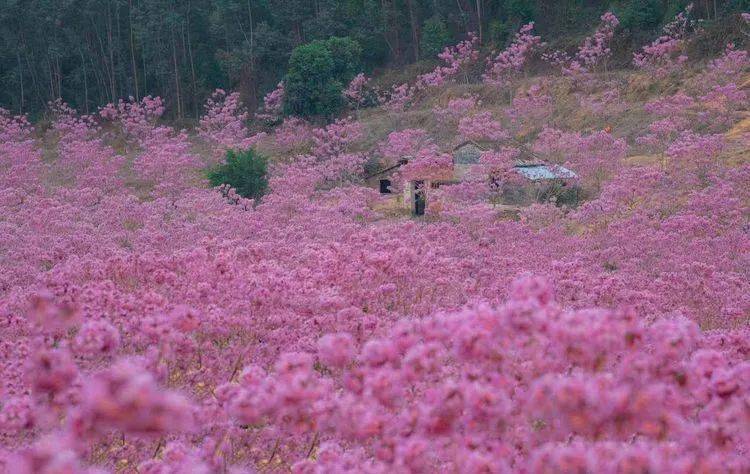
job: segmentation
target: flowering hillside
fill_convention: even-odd
[[[351,472],[572,473],[750,472],[750,192],[749,59],[746,51],[732,45],[710,62],[689,62],[680,52],[691,25],[680,15],[659,40],[634,54],[634,71],[607,71],[606,62],[619,20],[609,13],[575,53],[546,52],[553,74],[525,78],[525,63],[544,46],[531,25],[524,26],[506,50],[481,59],[474,37],[444,51],[437,69],[383,92],[360,75],[344,90],[354,115],[319,127],[300,118],[280,118],[283,84],[270,95],[260,120],[277,119],[282,123],[257,133],[236,93],[216,91],[195,131],[179,130],[160,120],[165,108],[160,98],[122,101],[83,116],[61,102],[50,104],[51,125],[37,125],[3,110],[0,117],[0,467],[8,473],[98,473]],[[496,183],[510,178],[513,161],[529,149],[537,158],[577,172],[582,200],[564,205],[553,198],[530,205],[512,219],[492,205]],[[411,159],[394,172],[396,191],[411,180],[444,175],[453,165],[449,147],[467,139],[489,145],[462,180],[436,189],[422,219],[391,212],[385,197],[362,181],[369,164],[396,166],[405,155]],[[269,191],[256,203],[225,187],[210,189],[204,176],[227,150],[254,147],[270,156]],[[472,83],[468,68],[482,69]],[[360,110],[370,100],[381,105]]]

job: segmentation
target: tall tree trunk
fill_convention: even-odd
[[[401,55],[398,30],[396,29],[394,35],[394,28],[396,28],[396,23],[393,17],[393,6],[391,0],[381,0],[381,9],[384,21],[383,28],[383,35],[385,41],[392,53],[395,62],[400,62]]]
[[[177,54],[176,41],[173,28],[171,37],[172,41],[173,62],[174,68],[174,72],[176,100],[177,116],[178,120],[182,118],[181,96]]]
[[[57,96],[62,99],[62,90],[63,74],[62,69],[60,63],[60,59],[59,55],[56,55],[55,60],[55,66],[56,74],[57,82],[56,80],[57,90]]]
[[[478,33],[479,43],[482,44],[483,38],[482,14],[482,0],[476,0],[476,9],[477,17]]]
[[[191,2],[188,0],[188,5],[186,19],[187,41],[187,50],[191,72],[192,88],[192,97],[194,116],[197,118],[199,114],[198,105],[197,77],[195,68],[191,42],[190,29]]]
[[[40,102],[40,105],[45,106],[46,102],[42,96],[41,87],[41,78],[37,79],[37,72],[34,67],[29,57],[28,51],[24,48],[24,57],[32,79],[33,88],[35,93],[37,97]]]
[[[418,61],[420,56],[419,51],[420,50],[419,43],[419,24],[417,16],[415,11],[414,4],[414,0],[406,0],[406,3],[409,14],[412,37],[414,60]]]
[[[112,16],[111,11],[111,4],[108,0],[107,5],[107,34],[108,48],[110,72],[110,78],[111,96],[113,104],[117,99],[118,93],[117,95],[114,59],[113,30]]]
[[[47,66],[49,73],[49,91],[48,93],[49,101],[53,101],[56,99],[54,89],[54,74],[52,61],[48,53],[46,58],[47,60]]]
[[[83,50],[79,48],[79,52],[81,59],[81,65],[83,74],[84,88],[84,109],[86,114],[90,113],[89,112],[88,105],[89,100],[88,99],[88,87],[86,69],[86,64],[84,55]]]
[[[134,86],[135,96],[136,100],[140,100],[139,90],[138,83],[138,73],[136,65],[135,52],[134,35],[133,31],[132,12],[132,0],[128,0],[128,10],[129,32],[130,48],[132,69]]]
[[[17,60],[19,75],[20,94],[19,111],[19,115],[23,115],[24,97],[24,89],[23,72],[20,54],[20,49],[16,49],[16,56]]]

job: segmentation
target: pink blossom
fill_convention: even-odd
[[[461,136],[466,139],[481,141],[488,140],[495,141],[499,141],[508,139],[510,135],[508,131],[503,128],[501,123],[495,120],[490,112],[480,112],[476,114],[464,117],[459,121],[458,130]]]
[[[534,23],[532,22],[521,27],[519,31],[510,45],[506,49],[495,56],[488,59],[487,69],[483,76],[484,83],[500,86],[505,86],[512,80],[513,76],[520,72],[523,68],[526,62],[533,52],[542,46],[541,37],[533,35]]]
[[[74,341],[74,348],[77,354],[82,355],[110,355],[118,349],[120,342],[120,335],[116,328],[107,322],[94,320],[85,323],[79,330]]]

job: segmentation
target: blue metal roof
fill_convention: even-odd
[[[527,165],[515,166],[514,170],[528,179],[533,181],[540,180],[557,179],[576,178],[577,176],[574,172],[564,167],[556,165],[535,164],[533,165]]]

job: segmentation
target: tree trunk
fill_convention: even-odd
[[[478,36],[480,45],[482,44],[483,38],[482,14],[482,0],[476,0],[477,26],[478,24]]]
[[[86,67],[85,58],[83,52],[83,50],[79,48],[79,53],[81,57],[81,65],[83,74],[84,88],[84,106],[85,114],[89,114],[88,103],[88,89],[87,80]]]
[[[191,2],[188,0],[188,4],[186,18],[187,49],[189,64],[190,64],[192,85],[192,98],[194,114],[196,118],[199,116],[197,82],[195,66],[191,43],[190,26]]]
[[[133,29],[132,16],[132,0],[128,0],[128,10],[129,32],[130,48],[133,79],[135,96],[136,100],[140,100],[139,90],[138,83],[138,73],[136,65],[135,50]]]
[[[107,35],[109,59],[110,73],[110,82],[112,102],[114,103],[117,99],[118,94],[117,93],[114,60],[113,32],[113,28],[111,10],[111,5],[108,1],[107,6]]]
[[[16,50],[17,61],[19,73],[20,96],[19,109],[19,115],[23,115],[24,97],[24,88],[23,73],[21,60],[20,53],[20,49]]]
[[[178,120],[182,118],[181,97],[179,75],[177,53],[176,46],[176,42],[174,34],[174,30],[172,30],[172,45],[173,59],[174,71],[176,100],[177,116]]]
[[[420,57],[419,50],[419,23],[416,14],[413,0],[406,0],[406,4],[409,12],[410,23],[412,36],[413,48],[414,60],[418,61]]]

